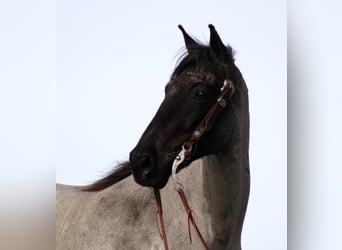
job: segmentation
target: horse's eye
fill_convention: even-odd
[[[198,91],[195,93],[197,97],[203,97],[207,95],[208,94],[204,91],[198,90],[200,91]]]
[[[211,92],[210,88],[206,86],[203,84],[197,84],[192,90],[192,94],[193,98],[197,99],[198,100],[203,101],[207,100],[207,99]]]

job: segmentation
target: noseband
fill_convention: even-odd
[[[196,150],[199,141],[205,133],[211,129],[224,108],[225,108],[228,101],[234,93],[235,89],[232,81],[227,78],[224,82],[219,95],[216,101],[210,109],[202,121],[201,121],[192,134],[190,139],[183,144],[182,149],[176,157],[173,162],[172,168],[172,172],[173,184],[175,189],[179,194],[188,217],[188,228],[190,243],[191,244],[192,240],[191,235],[190,222],[191,222],[205,249],[209,249],[204,239],[199,230],[192,214],[192,211],[189,205],[185,196],[183,183],[176,179],[177,169],[185,160],[190,161],[193,155]],[[163,216],[161,199],[159,189],[154,188],[154,191],[158,207],[157,214],[159,218],[161,230],[161,237],[164,243],[165,250],[168,250],[168,246]]]

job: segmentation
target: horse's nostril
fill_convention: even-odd
[[[133,171],[133,175],[138,178],[145,179],[150,177],[155,173],[156,169],[155,159],[153,158],[153,154],[145,151],[140,151],[134,149],[130,154],[130,158],[131,166]]]
[[[152,157],[146,154],[144,154],[140,156],[138,161],[139,167],[144,175],[146,176],[150,174],[154,171],[154,166]]]

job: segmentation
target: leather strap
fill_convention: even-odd
[[[204,133],[208,131],[212,128],[222,111],[225,107],[228,101],[233,95],[235,89],[233,84],[231,80],[225,79],[224,83],[219,96],[214,104],[210,109],[204,118],[199,124],[192,134],[190,140],[184,144],[185,152],[185,160],[189,160],[196,149],[197,142],[200,140]]]
[[[190,242],[191,245],[192,243],[192,239],[190,225],[190,221],[193,226],[204,248],[204,249],[209,250],[209,249],[194,219],[193,212],[190,207],[186,198],[183,188],[178,188],[178,193],[181,199],[186,212],[188,217],[188,230]],[[168,247],[167,237],[166,235],[165,224],[163,218],[162,203],[161,201],[160,190],[156,188],[154,188],[154,192],[157,203],[157,215],[159,218],[160,226],[161,228],[158,227],[162,239],[164,244],[164,249],[166,250],[170,249]]]
[[[193,212],[189,205],[187,200],[185,196],[184,190],[181,188],[179,188],[178,191],[179,194],[188,217],[188,230],[189,234],[190,244],[192,243],[191,231],[190,226],[190,221],[193,226],[195,230],[195,231],[199,237],[204,249],[209,250],[209,248],[206,243],[195,221],[193,216]]]
[[[160,230],[158,225],[158,228],[162,238],[164,245],[164,249],[167,250],[168,250],[168,245],[166,233],[165,226],[163,218],[163,214],[161,198],[159,189],[155,188],[154,187],[154,192],[157,204],[157,216],[159,217],[160,225],[161,229]]]

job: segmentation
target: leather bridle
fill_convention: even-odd
[[[185,196],[183,184],[176,178],[177,170],[178,166],[184,162],[184,160],[190,161],[193,155],[197,148],[197,144],[204,134],[212,128],[222,111],[226,106],[228,101],[234,93],[235,89],[232,81],[227,78],[224,82],[217,99],[206,115],[196,128],[192,134],[190,139],[182,145],[182,149],[176,157],[173,162],[172,171],[172,175],[174,187],[180,196],[188,217],[188,228],[190,243],[192,242],[190,225],[190,221],[193,226],[203,245],[204,249],[209,249],[203,237],[200,232],[196,223],[193,216],[193,212],[190,207]],[[168,246],[165,227],[163,217],[162,205],[161,200],[160,193],[159,189],[155,188],[154,187],[154,191],[158,207],[157,214],[159,218],[161,230],[161,237],[163,241],[165,250],[168,250]]]
[[[234,93],[235,89],[232,81],[227,79],[226,79],[223,84],[216,102],[214,104],[210,109],[204,118],[199,124],[192,134],[191,138],[184,145],[185,155],[185,159],[188,160],[190,159],[196,148],[198,142],[204,134],[212,128],[215,122],[222,111],[226,106],[228,101]]]

